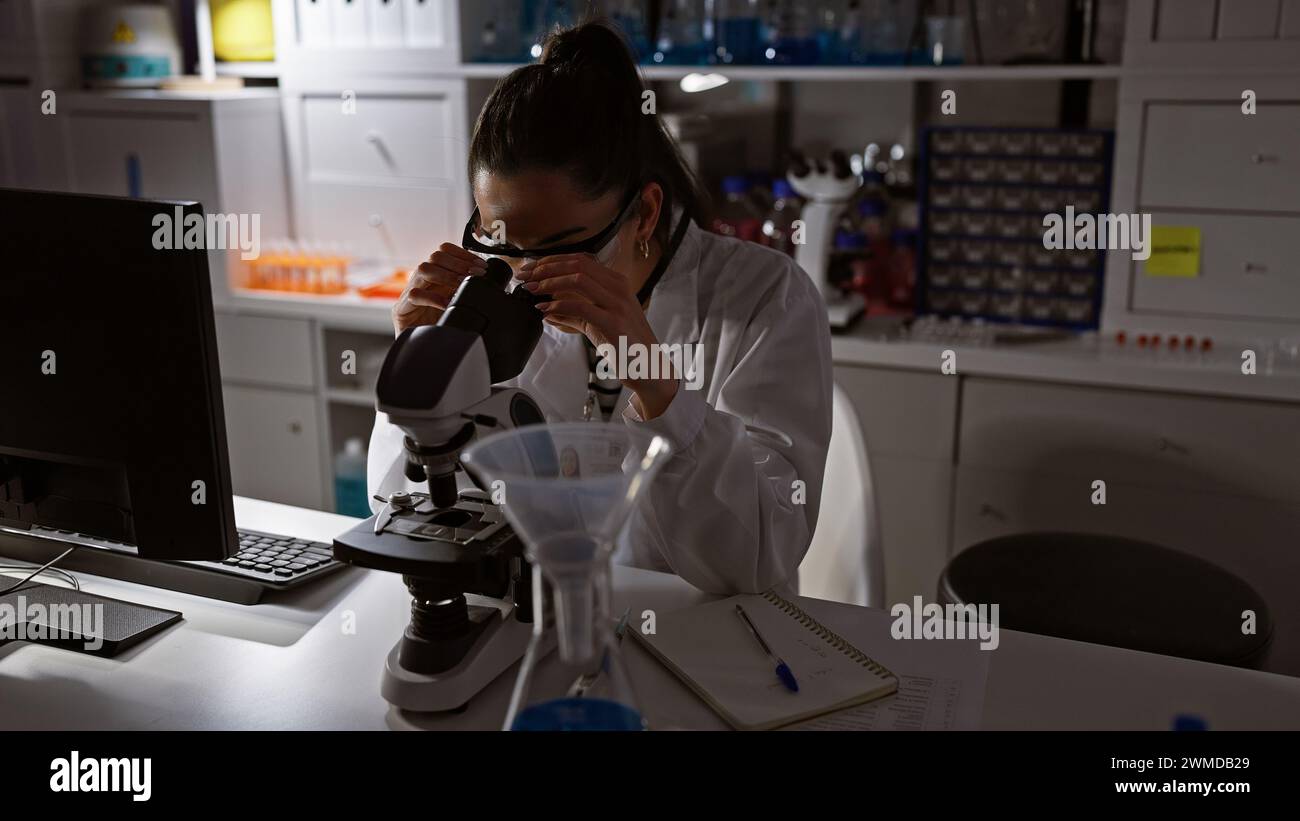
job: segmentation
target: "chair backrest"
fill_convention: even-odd
[[[837,383],[834,388],[832,433],[825,468],[817,528],[808,551],[800,567],[799,595],[876,607],[884,607],[884,560],[870,463],[857,414],[847,394]]]

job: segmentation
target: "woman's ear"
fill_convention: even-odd
[[[662,187],[656,182],[650,182],[643,189],[640,195],[640,206],[636,232],[638,242],[644,241],[648,242],[652,237],[659,222],[660,213],[663,205],[664,195]]]

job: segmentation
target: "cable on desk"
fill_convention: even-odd
[[[74,589],[80,591],[78,580],[65,571],[52,567],[78,548],[73,546],[44,565],[34,569],[24,578],[18,582],[0,591],[0,595],[8,594],[28,584],[34,577],[47,572],[60,576],[71,581]],[[5,565],[0,567],[0,571],[24,570],[31,569],[31,565]]]

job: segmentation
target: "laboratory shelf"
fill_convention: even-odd
[[[217,76],[228,76],[254,79],[278,79],[280,72],[279,64],[274,61],[260,61],[258,62],[216,62],[215,67]]]
[[[1056,65],[985,66],[975,65],[928,66],[673,66],[642,65],[639,69],[650,80],[675,80],[693,73],[718,73],[734,80],[777,81],[927,81],[950,80],[1050,80],[1119,78],[1125,69],[1119,65],[1062,64]],[[523,64],[467,63],[446,68],[450,75],[468,78],[499,78]]]

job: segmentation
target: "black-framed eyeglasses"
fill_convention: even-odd
[[[494,243],[490,235],[481,233],[479,208],[475,207],[464,229],[462,245],[466,250],[489,255],[516,258],[538,258],[568,254],[596,254],[604,248],[624,223],[639,195],[641,187],[637,186],[630,191],[613,221],[598,233],[586,239],[573,243],[534,249],[521,249],[507,243]]]

